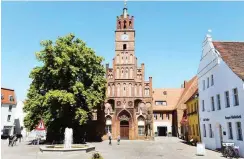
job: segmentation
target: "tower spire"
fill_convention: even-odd
[[[124,0],[124,5],[123,14],[124,18],[127,18],[127,5],[126,1],[128,0]]]

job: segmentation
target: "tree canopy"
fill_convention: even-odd
[[[30,76],[32,80],[28,91],[27,98],[25,103],[24,110],[27,114],[24,120],[25,126],[30,130],[34,129],[38,123],[42,118],[49,132],[62,134],[65,128],[66,127],[70,127],[75,129],[77,126],[86,124],[89,119],[91,119],[92,111],[101,105],[105,98],[105,90],[106,84],[105,73],[105,69],[102,64],[103,58],[96,55],[94,51],[86,45],[83,41],[71,34],[63,37],[60,37],[54,42],[50,40],[41,41],[42,50],[36,53],[37,60],[41,62],[43,66],[36,67],[31,71]]]

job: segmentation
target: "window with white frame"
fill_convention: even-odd
[[[227,123],[228,127],[228,137],[229,139],[233,139],[232,125],[232,123],[230,122]]]
[[[238,106],[239,104],[238,92],[237,88],[234,88],[233,90],[233,94],[234,100],[233,98],[234,103],[234,106]]]
[[[204,100],[202,100],[202,110],[204,113],[205,109]]]
[[[145,96],[149,96],[149,88],[145,88]]]
[[[217,97],[217,109],[220,110],[221,110],[221,103],[220,94],[218,94]]]
[[[4,95],[2,93],[1,95],[1,99],[3,100],[4,99]]]
[[[110,132],[111,134],[112,132],[111,125],[106,125],[105,128],[106,133]]]
[[[225,94],[225,96],[226,108],[230,107],[230,102],[229,95],[229,91],[226,91]]]
[[[138,126],[138,135],[140,136],[144,136],[144,128],[145,130],[144,126]]]
[[[215,110],[214,97],[212,95],[211,100],[212,111],[216,111]]]
[[[203,86],[203,90],[205,90],[205,80],[202,81]]]
[[[8,111],[11,112],[12,112],[12,105],[9,105],[9,107]]]
[[[14,101],[14,97],[11,95],[10,94],[9,99],[10,101]]]
[[[215,76],[211,75],[211,86],[215,85],[214,84],[214,77]]]
[[[237,134],[237,140],[243,141],[242,131],[241,122],[236,122]]]
[[[109,118],[106,118],[106,123],[105,130],[107,134],[109,132],[112,133],[112,129],[111,124],[112,126],[112,122],[111,118],[107,117]]]
[[[203,136],[206,137],[206,127],[204,123],[203,126]]]
[[[213,138],[214,136],[211,124],[209,124],[209,134],[210,138]]]
[[[208,76],[207,81],[207,88],[209,88],[210,81]]]
[[[11,119],[11,115],[8,115],[7,120],[8,121],[12,120]]]

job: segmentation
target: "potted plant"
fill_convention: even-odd
[[[168,132],[168,136],[171,137],[172,137],[172,133],[170,132]]]

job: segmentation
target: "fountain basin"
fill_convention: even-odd
[[[88,152],[93,151],[95,150],[95,146],[84,144],[73,144],[72,143],[71,148],[63,148],[66,146],[62,145],[49,145],[41,146],[40,149],[41,152],[75,152],[73,151],[80,152],[86,152],[84,153]]]

